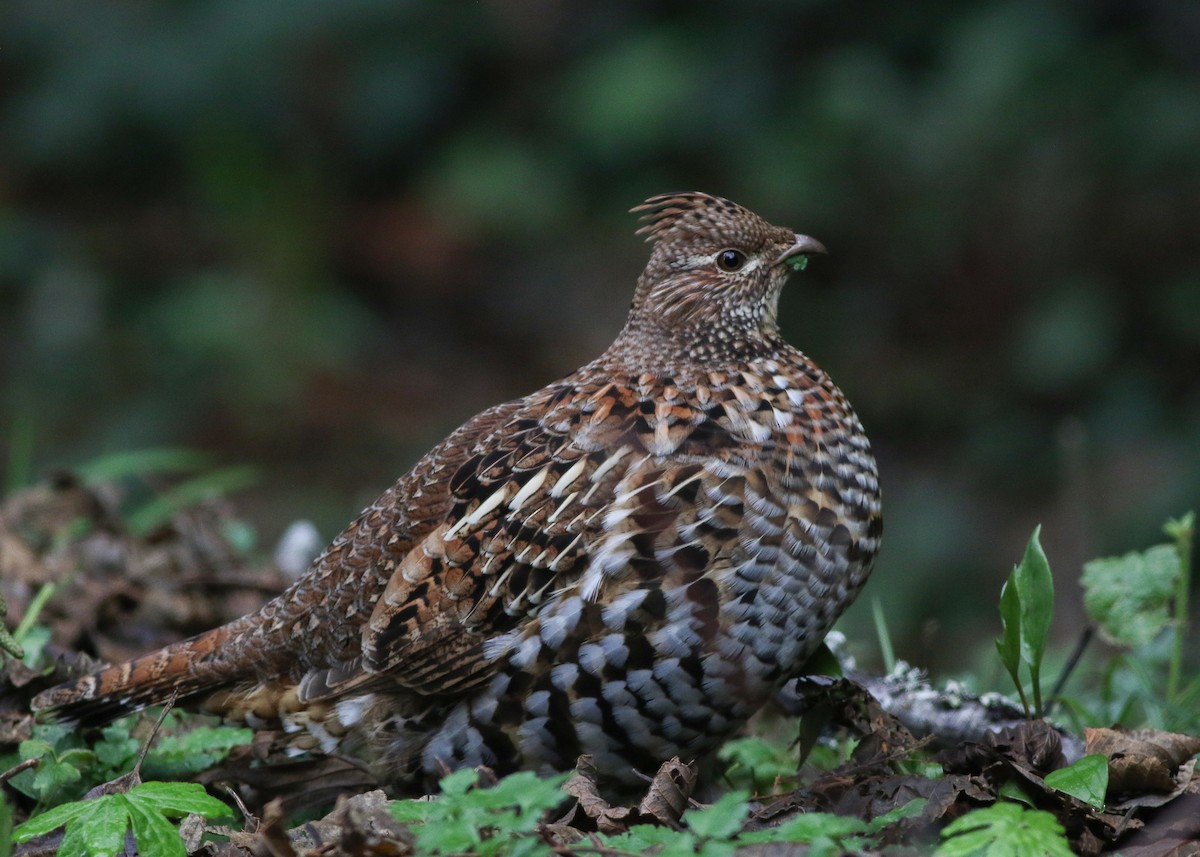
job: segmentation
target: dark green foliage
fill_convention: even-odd
[[[10,780],[12,787],[37,801],[41,807],[50,807],[79,797],[96,784],[112,780],[132,769],[141,751],[141,741],[129,733],[135,718],[126,718],[102,729],[102,738],[89,745],[75,729],[57,724],[39,724],[34,727],[34,737],[21,743],[14,754],[0,755],[0,768],[7,768],[27,759],[39,759],[36,769],[23,771]],[[231,749],[251,741],[252,731],[244,728],[199,726],[184,732],[172,734],[173,723],[166,735],[158,738],[143,761],[142,770],[148,779],[182,778],[203,771],[224,759]],[[179,724],[186,727],[187,719]]]
[[[474,788],[479,774],[471,769],[449,775],[441,781],[441,797],[433,801],[402,800],[393,804],[393,813],[397,820],[414,823],[418,855],[471,853],[486,857],[503,854],[509,857],[530,857],[550,854],[550,848],[534,834],[545,813],[562,803],[566,797],[560,788],[567,775],[542,780],[528,771],[509,776],[490,789]]]

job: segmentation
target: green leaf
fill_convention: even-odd
[[[710,806],[697,810],[690,810],[683,815],[683,821],[697,837],[712,839],[728,839],[740,830],[749,813],[748,793],[739,791],[730,791]]]
[[[1085,802],[1097,809],[1103,809],[1109,774],[1107,757],[1101,754],[1094,754],[1083,757],[1071,765],[1054,771],[1045,776],[1044,781],[1047,786],[1068,794]]]
[[[78,468],[78,475],[87,483],[107,482],[135,475],[164,474],[205,469],[212,466],[213,458],[209,453],[177,448],[151,448],[110,454],[94,460]]]
[[[926,798],[915,798],[902,805],[874,818],[867,824],[866,832],[876,833],[900,821],[918,817],[923,813],[928,801]]]
[[[178,831],[165,817],[152,806],[141,800],[134,799],[129,801],[130,818],[139,853],[156,857],[186,857],[186,847]]]
[[[28,820],[16,828],[13,838],[15,842],[21,843],[33,838],[50,832],[68,823],[89,810],[89,802],[71,802],[53,808]]]
[[[1040,680],[1040,669],[1053,616],[1054,606],[1053,579],[1048,562],[1039,540],[1040,524],[1032,534],[1021,562],[1015,569],[1014,574],[1021,606],[1021,657],[1029,668],[1037,713],[1042,714]]]
[[[255,485],[260,479],[259,470],[248,466],[236,466],[217,470],[191,479],[170,488],[127,515],[126,526],[136,535],[146,535],[167,521],[180,510],[212,498],[226,495]]]
[[[1119,645],[1134,647],[1146,645],[1166,627],[1170,619],[1168,608],[1175,590],[1180,572],[1179,555],[1174,545],[1159,545],[1142,552],[1131,552],[1122,556],[1093,560],[1085,564],[1082,579],[1085,609],[1106,639]]]
[[[464,769],[450,774],[443,778],[439,783],[443,796],[454,797],[465,795],[478,781],[478,773],[471,769]]]
[[[817,812],[798,814],[777,827],[745,833],[738,837],[738,844],[747,844],[777,842],[790,842],[811,843],[823,837],[835,841],[854,835],[866,834],[869,829],[868,823],[853,817]]]
[[[1023,704],[1028,712],[1020,676],[1020,650],[1021,618],[1020,603],[1014,571],[1002,587],[999,608],[1002,624],[1002,637],[995,643],[1001,660],[1021,696]]]
[[[787,259],[786,262],[794,271],[802,271],[806,269],[808,261],[807,255],[802,254],[798,254]]]
[[[0,857],[10,857],[13,842],[12,835],[12,808],[4,792],[0,790]]]
[[[131,763],[137,756],[140,746],[137,740],[130,737],[127,727],[123,725],[111,725],[103,730],[104,737],[93,746],[97,761],[115,771],[123,771],[129,768]]]
[[[974,810],[949,824],[942,832],[943,841],[935,853],[935,857],[1023,857],[1027,855],[1044,855],[1048,857],[1074,857],[1061,825],[1052,814],[1043,811],[1027,809],[1017,804],[1001,802],[988,807]]]
[[[429,819],[434,809],[434,801],[418,799],[404,799],[390,802],[388,808],[394,818],[398,821],[406,823],[424,823]]]
[[[47,757],[42,759],[36,770],[33,780],[33,786],[35,791],[40,798],[48,799],[58,794],[81,780],[81,774],[78,768],[69,763]]]
[[[76,818],[72,823],[72,827],[78,829],[86,853],[90,857],[110,857],[124,848],[125,834],[129,826],[129,803],[123,794],[113,794],[99,797],[89,801],[91,811]],[[60,849],[60,853],[64,853],[64,849]]]
[[[756,793],[769,792],[780,779],[794,778],[799,764],[794,750],[780,741],[770,741],[758,736],[748,736],[728,741],[719,751],[718,757],[726,766],[724,777],[732,786],[747,788]]]
[[[128,797],[156,810],[166,816],[184,816],[190,814],[195,814],[210,818],[217,818],[231,815],[230,808],[219,800],[207,794],[203,786],[193,783],[146,782],[136,786],[128,792]]]
[[[605,846],[614,850],[635,853],[647,853],[653,851],[656,857],[695,857],[698,844],[695,836],[687,831],[678,831],[656,825],[635,825],[626,832],[616,836],[601,838]]]
[[[224,726],[202,726],[180,735],[173,735],[161,738],[144,760],[142,772],[149,779],[163,780],[183,778],[207,769],[224,759],[233,748],[250,743],[253,738],[253,731],[247,728]]]

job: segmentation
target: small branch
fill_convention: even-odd
[[[1047,714],[1053,710],[1070,677],[1078,665],[1083,655],[1094,636],[1094,628],[1090,625],[1085,627],[1078,640],[1075,647],[1060,674],[1046,702]]]
[[[4,772],[0,774],[0,785],[6,782],[23,771],[36,767],[40,762],[40,758],[31,758],[23,761]]]

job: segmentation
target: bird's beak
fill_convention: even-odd
[[[786,263],[790,259],[797,256],[806,256],[814,254],[824,254],[828,252],[822,243],[816,239],[806,235],[796,234],[794,243],[783,252],[775,261],[775,265]]]

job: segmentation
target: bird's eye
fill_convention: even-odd
[[[717,256],[717,264],[720,269],[727,272],[734,272],[740,270],[745,264],[747,260],[745,254],[735,249],[726,249]]]

